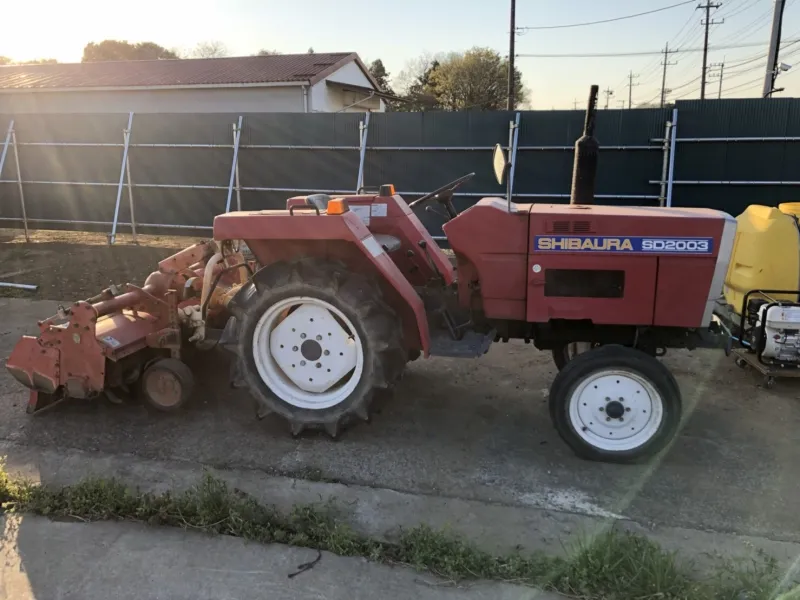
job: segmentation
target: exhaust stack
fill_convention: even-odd
[[[595,120],[597,108],[598,85],[592,85],[586,111],[583,135],[575,142],[574,159],[570,204],[592,205],[594,201],[595,186],[599,151],[599,143],[594,136]]]

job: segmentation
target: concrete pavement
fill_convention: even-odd
[[[115,406],[104,402],[68,402],[38,417],[25,415],[26,392],[0,368],[0,442],[61,453],[70,448],[110,457],[129,455],[144,459],[260,474],[322,480],[367,490],[392,491],[412,497],[429,497],[466,505],[508,506],[521,511],[541,511],[561,520],[621,517],[644,528],[671,528],[675,531],[706,530],[787,542],[800,542],[800,523],[796,515],[800,484],[796,471],[800,450],[796,441],[800,423],[800,388],[795,381],[779,382],[773,390],[762,389],[758,378],[737,368],[720,352],[670,352],[665,359],[681,385],[690,418],[669,453],[657,464],[630,466],[606,465],[576,460],[554,432],[547,416],[546,393],[555,373],[549,355],[522,344],[496,344],[485,358],[475,361],[437,359],[412,363],[395,397],[383,405],[370,424],[359,424],[335,443],[321,434],[292,439],[280,419],[255,420],[247,392],[228,389],[225,354],[206,355],[196,368],[198,383],[193,405],[182,415],[154,415],[138,405]],[[6,357],[22,332],[36,332],[36,320],[54,313],[56,303],[1,299],[0,357]],[[476,520],[476,528],[492,528]]]
[[[523,587],[500,583],[478,583],[456,587],[411,569],[377,564],[358,558],[344,558],[326,552],[312,569],[290,578],[300,564],[314,560],[317,551],[280,545],[261,545],[226,536],[208,536],[194,532],[117,522],[87,523],[55,522],[39,517],[6,516],[2,519],[3,535],[0,545],[0,600],[145,600],[155,599],[174,600],[383,600],[557,600],[558,596]]]

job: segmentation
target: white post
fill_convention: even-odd
[[[675,158],[677,143],[678,109],[674,107],[672,115],[672,125],[670,145],[669,165],[667,183],[666,204],[667,208],[672,206],[672,199],[674,176]]]
[[[126,173],[126,166],[128,162],[128,157],[130,134],[132,127],[134,113],[130,111],[127,127],[123,132],[124,140],[124,145],[118,186],[112,226],[112,230],[109,236],[109,244],[114,244],[116,240],[116,234],[118,223],[119,213]]]
[[[21,170],[15,131],[12,128],[11,135],[15,159],[17,181],[21,207],[25,237],[26,241],[30,241],[29,234],[23,187],[22,183]]]
[[[664,207],[666,202],[666,193],[668,173],[670,152],[672,136],[672,122],[667,120],[665,127],[665,133],[662,145],[662,169],[660,185],[659,202],[659,206]]]
[[[14,128],[14,120],[12,119],[9,123],[8,128],[3,147],[2,152],[0,155],[0,178],[2,175],[3,168],[6,158],[8,149]]]
[[[521,113],[517,112],[513,127],[512,146],[510,152],[510,157],[511,165],[509,174],[508,193],[508,198],[509,208],[512,201],[515,172],[517,151],[518,146],[519,126],[521,118]]]
[[[230,212],[233,192],[234,183],[236,179],[238,160],[239,145],[242,125],[243,117],[239,115],[237,124],[235,125],[234,140],[233,156],[229,182],[225,213]]]
[[[130,159],[128,155],[126,158],[126,173],[129,202],[130,218],[133,243],[138,244],[135,219],[134,201],[133,196],[131,175],[130,172]],[[129,143],[130,132],[128,131],[125,135]]]
[[[235,166],[235,185],[237,205],[237,211],[242,211],[241,194],[240,177],[239,170],[238,157]],[[232,124],[233,133],[234,139],[234,146],[237,142],[237,136],[240,135],[240,128],[236,124]]]
[[[360,145],[359,166],[357,179],[356,194],[358,194],[363,186],[364,182],[364,168],[366,149],[367,146],[368,130],[371,112],[367,112],[364,121],[359,123],[360,137]]]

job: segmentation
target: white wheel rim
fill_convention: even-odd
[[[295,407],[314,410],[330,408],[346,400],[358,385],[363,372],[364,362],[363,344],[353,324],[340,310],[329,303],[315,297],[291,297],[275,303],[266,310],[256,325],[253,337],[253,356],[257,370],[263,382],[282,400]]]
[[[569,418],[574,429],[580,438],[594,447],[604,451],[629,451],[643,446],[657,434],[664,417],[664,407],[662,398],[650,381],[638,374],[627,370],[609,369],[595,372],[584,379],[573,391],[569,400]]]

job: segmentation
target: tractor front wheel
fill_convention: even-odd
[[[677,432],[681,418],[681,396],[677,383],[669,371],[660,361],[640,351],[616,345],[610,345],[579,354],[567,363],[557,376],[551,388],[549,404],[551,417],[558,433],[578,456],[591,460],[610,462],[633,462],[656,454],[666,446]]]
[[[315,259],[306,259],[291,263],[279,263],[269,266],[258,278],[258,293],[249,296],[241,311],[242,327],[239,342],[239,353],[248,387],[261,406],[260,413],[275,412],[287,420],[293,435],[297,435],[307,428],[324,430],[334,438],[343,426],[356,419],[368,420],[371,401],[376,390],[391,387],[400,377],[406,362],[401,323],[392,309],[383,301],[379,286],[365,275],[348,271],[346,265]]]

